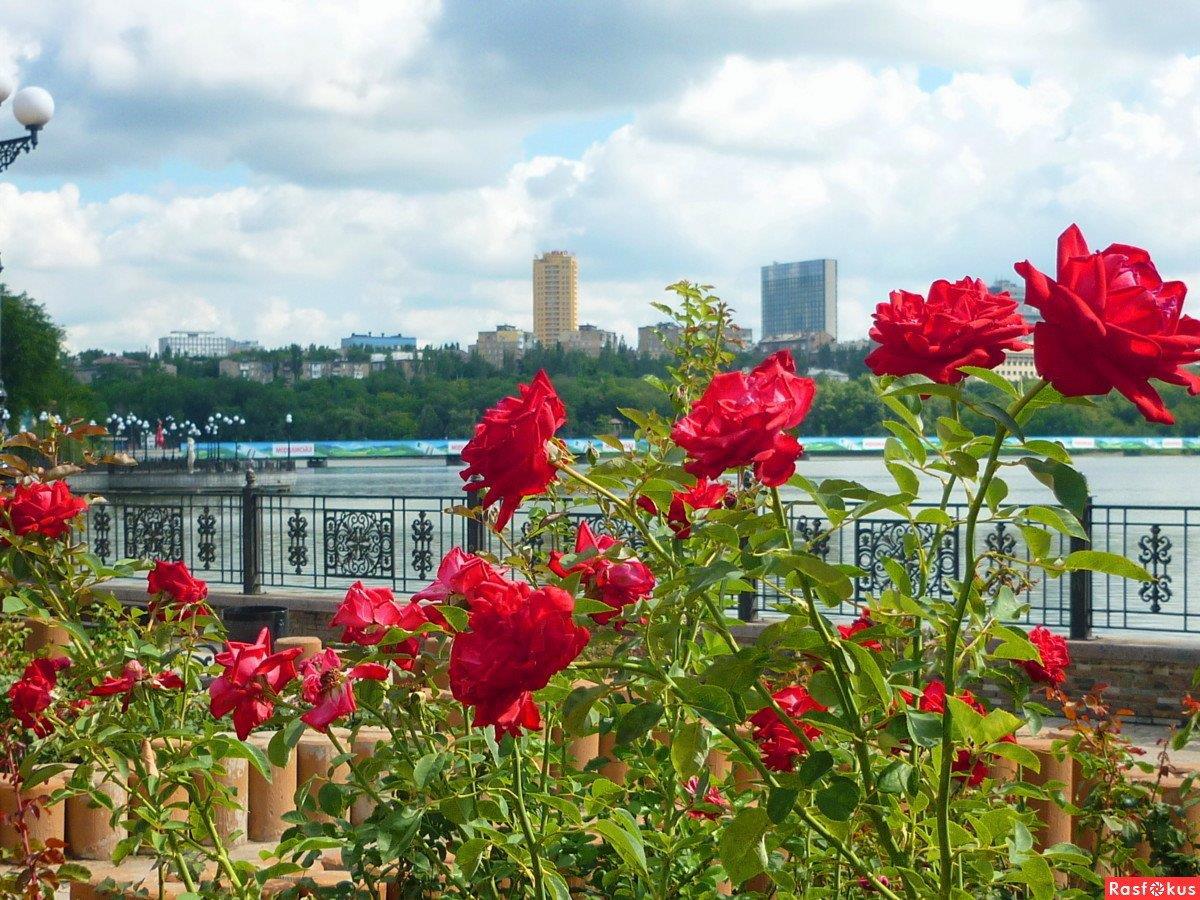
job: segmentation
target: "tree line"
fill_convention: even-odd
[[[42,410],[101,422],[111,413],[134,414],[151,421],[167,416],[202,423],[211,415],[242,416],[248,424],[236,434],[240,440],[278,440],[286,436],[285,415],[293,415],[291,435],[295,440],[468,438],[481,413],[543,367],[550,374],[570,413],[566,435],[630,434],[633,426],[619,415],[624,406],[672,413],[663,396],[644,378],[664,375],[668,361],[641,355],[628,348],[604,351],[598,358],[560,348],[534,350],[502,371],[451,346],[426,352],[407,370],[394,366],[362,378],[327,378],[266,383],[218,376],[216,360],[174,359],[178,374],[171,374],[157,360],[142,354],[140,369],[100,365],[90,386],[78,383],[63,345],[63,334],[38,301],[0,286],[0,371],[9,395],[8,410],[16,417],[36,416]],[[817,375],[820,388],[800,432],[815,435],[881,435],[884,413],[862,365],[862,345],[831,346],[796,359],[799,370],[832,369],[852,376],[845,382]],[[1162,390],[1179,421],[1170,429],[1148,424],[1120,397],[1098,398],[1092,406],[1057,406],[1041,412],[1028,431],[1056,435],[1200,434],[1200,404],[1187,401],[1184,389],[1165,385]],[[299,358],[314,359],[309,350],[294,347],[266,352],[284,366]],[[759,356],[741,353],[734,365],[753,366]],[[81,353],[83,362],[94,363],[101,351]]]

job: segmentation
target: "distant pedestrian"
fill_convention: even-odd
[[[187,467],[188,474],[194,474],[196,458],[196,446],[194,437],[189,435],[187,439],[186,451]]]
[[[157,421],[154,439],[156,449],[161,450],[165,450],[166,446],[166,440],[163,422],[161,419]]]

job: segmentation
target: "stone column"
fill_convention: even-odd
[[[89,860],[110,860],[118,843],[127,836],[124,826],[112,824],[113,812],[106,807],[96,803],[87,794],[69,797],[66,802],[65,819],[65,829],[68,854],[75,858]],[[104,773],[96,772],[93,776],[93,788],[110,799],[115,807],[123,816],[127,813],[128,793],[126,789],[114,781],[104,779]]]
[[[281,767],[271,765],[269,778],[263,776],[256,767],[250,767],[248,775],[248,805],[247,832],[250,840],[255,842],[276,843],[289,826],[281,817],[295,808],[295,798],[298,782],[296,752],[291,752],[285,765]],[[248,740],[265,754],[273,732],[253,733]]]
[[[297,762],[297,778],[301,788],[306,787],[315,802],[321,786],[327,782],[346,784],[349,779],[349,766],[345,763],[334,766],[333,762],[337,752],[331,740],[325,735],[318,732],[308,732],[301,738],[296,748]],[[314,821],[326,822],[332,820],[329,816],[316,809],[312,814]],[[339,741],[344,736],[339,733]]]

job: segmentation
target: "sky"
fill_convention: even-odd
[[[1017,259],[1052,268],[1056,235],[1076,221],[1094,247],[1126,242],[1150,249],[1163,275],[1195,284],[1194,314],[1200,290],[1200,3],[1162,2],[1131,7],[1106,0],[857,0],[614,0],[473,2],[469,0],[210,0],[194,3],[130,0],[0,0],[0,71],[52,91],[58,108],[37,149],[0,176],[0,244],[8,286],[39,298],[65,329],[70,349],[144,350],[172,328],[209,329],[265,345],[332,343],[351,330],[413,334],[424,343],[471,342],[475,331],[503,323],[531,327],[531,259],[547,249],[572,249],[580,259],[580,318],[635,339],[637,327],[660,319],[648,304],[679,278],[709,283],[758,334],[760,266],[770,262],[830,256],[839,260],[840,337],[864,337],[874,305],[896,287],[923,292],[936,277],[1010,277]],[[1,107],[0,139],[21,132]]]

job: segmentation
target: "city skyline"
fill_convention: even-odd
[[[664,285],[683,277],[711,284],[760,335],[758,268],[774,259],[838,258],[840,337],[865,336],[871,308],[895,288],[924,292],[935,278],[1010,278],[1017,259],[1052,268],[1056,235],[1072,220],[1099,246],[1133,240],[1153,247],[1164,278],[1200,281],[1190,221],[1200,221],[1194,174],[1200,162],[1200,55],[1185,38],[1200,21],[1200,10],[1149,11],[1118,28],[1102,6],[1036,1],[980,5],[875,3],[852,16],[837,5],[698,3],[683,24],[663,4],[514,4],[501,11],[462,2],[357,3],[276,22],[269,49],[245,23],[269,14],[268,6],[215,0],[203,8],[0,0],[0,70],[52,90],[59,107],[36,152],[0,184],[0,238],[8,285],[37,297],[66,329],[71,348],[144,349],[173,328],[212,330],[276,346],[369,329],[413,333],[428,343],[469,342],[473,327],[528,326],[528,260],[548,248],[570,246],[581,263],[582,322],[596,322],[632,341]]]

